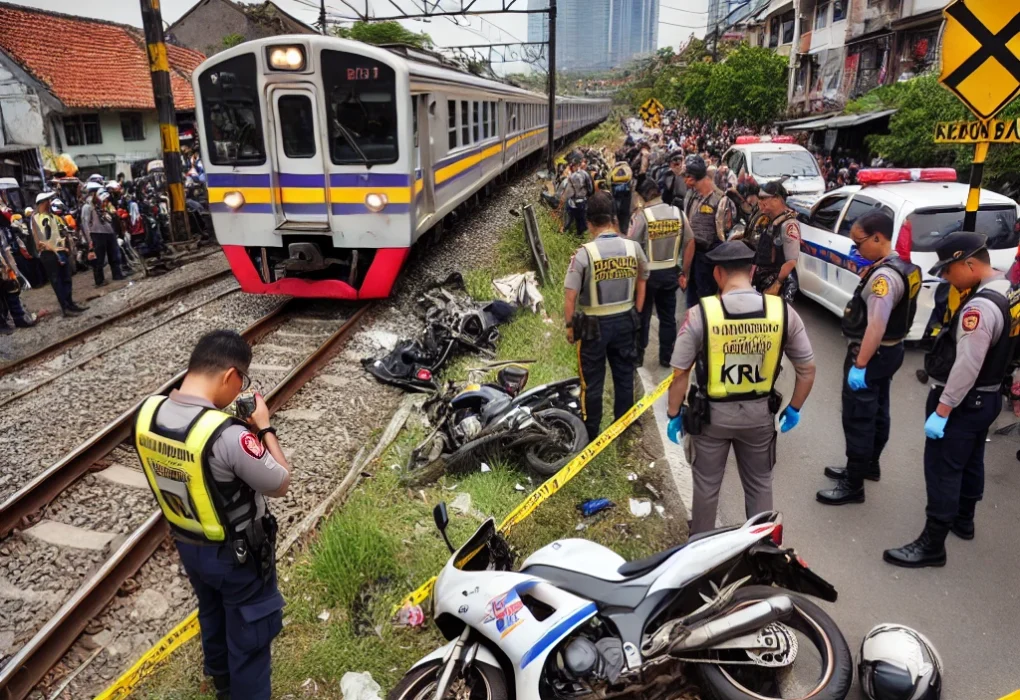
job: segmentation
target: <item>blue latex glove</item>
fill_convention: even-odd
[[[779,426],[782,433],[788,432],[797,426],[800,420],[800,412],[789,405],[788,405],[781,414],[779,421]]]
[[[684,435],[683,420],[686,408],[682,406],[678,415],[668,420],[667,431],[667,435],[670,440],[676,444],[679,444]]]
[[[924,429],[926,437],[930,439],[940,439],[944,437],[944,429],[949,417],[940,417],[936,412],[933,412],[925,422]]]
[[[851,390],[855,392],[867,388],[865,377],[866,369],[862,369],[855,366],[852,366],[848,373],[847,382]]]

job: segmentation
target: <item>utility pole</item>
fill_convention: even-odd
[[[321,0],[319,16],[319,22],[322,34],[325,35],[327,34],[326,18],[326,0]]]
[[[159,0],[140,0],[141,11],[155,104],[159,120],[163,162],[170,202],[170,238],[172,243],[185,243],[190,237],[186,213],[179,138],[171,85],[167,49],[165,44]]]
[[[557,4],[556,0],[549,0],[548,16],[549,20],[548,29],[549,74],[548,87],[549,96],[548,115],[547,169],[551,175],[555,175],[555,128],[556,106],[556,34]]]

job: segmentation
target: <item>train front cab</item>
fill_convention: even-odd
[[[351,299],[387,297],[412,244],[416,186],[412,166],[409,89],[407,70],[386,51],[331,37],[286,36],[246,43],[215,56],[196,70],[194,83],[211,212],[216,235],[244,292]]]

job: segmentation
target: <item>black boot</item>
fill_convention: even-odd
[[[216,692],[216,700],[230,700],[230,679],[229,675],[222,675],[220,676],[213,676],[213,681]]]
[[[862,479],[858,478],[855,479],[848,476],[839,480],[834,488],[830,489],[824,489],[817,492],[816,499],[820,502],[827,505],[842,505],[852,503],[863,503],[865,500],[865,493]]]
[[[946,565],[946,559],[945,540],[950,529],[947,524],[929,518],[926,523],[925,529],[916,540],[897,549],[886,550],[883,555],[883,560],[896,566],[908,568],[939,567]]]
[[[874,461],[869,463],[862,471],[861,478],[877,482],[881,479],[881,470],[879,462]],[[824,475],[829,478],[836,480],[840,480],[846,478],[848,469],[834,466],[824,468]]]
[[[958,537],[965,540],[972,540],[975,536],[975,532],[974,519],[977,501],[973,499],[967,499],[961,498],[959,511],[950,528],[951,532]]]

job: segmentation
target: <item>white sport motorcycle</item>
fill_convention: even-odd
[[[782,518],[778,512],[761,513],[740,526],[695,535],[689,542],[640,561],[629,562],[603,546],[581,539],[558,540],[533,553],[515,573],[511,550],[490,519],[456,552],[447,537],[448,514],[443,503],[435,507],[434,519],[453,555],[438,577],[432,597],[434,622],[450,642],[417,662],[390,693],[388,700],[563,700],[629,697],[645,700],[668,700],[685,697],[684,666],[695,671],[704,696],[722,700],[781,699],[844,700],[851,688],[854,661],[842,633],[831,618],[797,591],[835,602],[836,589],[808,569],[792,549],[782,549]]]

